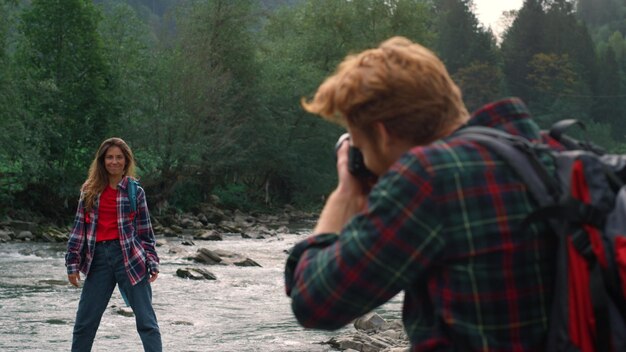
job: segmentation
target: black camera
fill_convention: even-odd
[[[348,153],[348,168],[351,174],[360,179],[371,179],[376,178],[375,174],[365,166],[364,161],[363,155],[359,149],[350,145]],[[335,155],[343,142],[350,139],[350,135],[348,133],[344,133],[344,134],[340,136],[335,146]]]

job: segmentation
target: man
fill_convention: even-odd
[[[286,292],[292,299],[292,308],[300,324],[308,328],[337,329],[386,302],[398,293],[404,291],[403,320],[413,351],[541,351],[547,333],[550,308],[554,244],[544,225],[521,229],[522,220],[537,207],[524,184],[506,164],[486,147],[453,135],[456,130],[467,124],[492,127],[533,140],[540,139],[539,129],[520,100],[509,99],[485,106],[470,118],[463,104],[460,91],[449,76],[442,62],[429,50],[404,38],[393,37],[376,48],[346,58],[335,73],[321,85],[312,100],[303,102],[305,110],[348,127],[352,145],[362,150],[366,166],[379,177],[368,195],[362,182],[349,173],[347,166],[347,142],[339,148],[337,165],[339,181],[321,213],[313,235],[295,246],[286,262]]]

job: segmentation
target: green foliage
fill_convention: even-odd
[[[469,111],[475,110],[488,103],[501,97],[503,90],[504,77],[500,67],[482,62],[475,62],[458,70],[452,77],[462,90],[465,104]]]
[[[526,0],[518,13],[509,13],[511,24],[498,48],[492,34],[478,23],[471,0],[234,0],[0,0],[0,131],[0,212],[30,210],[51,217],[67,218],[94,153],[101,140],[114,135],[124,138],[135,152],[142,183],[155,210],[168,205],[185,211],[216,193],[227,207],[249,210],[276,208],[288,203],[307,209],[318,209],[337,182],[333,146],[342,129],[303,111],[299,100],[310,95],[346,55],[369,48],[394,35],[402,35],[437,51],[462,89],[469,110],[505,95],[517,95],[526,100],[543,128],[562,118],[579,118],[588,125],[587,136],[610,150],[626,152],[622,123],[626,90],[626,26],[623,21],[626,5],[617,0],[588,1]]]
[[[478,19],[471,10],[472,0],[435,0],[437,15],[436,27],[438,35],[438,39],[436,47],[449,72],[454,74],[459,70],[477,62],[493,65],[497,64],[497,56],[495,38],[491,32],[480,26]]]
[[[214,189],[214,193],[220,200],[220,205],[232,210],[237,209],[245,211],[249,211],[255,208],[253,203],[251,201],[249,194],[250,192],[245,184],[236,183],[232,183],[223,186],[219,186]]]

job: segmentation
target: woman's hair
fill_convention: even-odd
[[[302,106],[308,112],[320,115],[326,119],[345,126],[349,123],[365,130],[369,129],[372,122],[381,121],[393,136],[412,141],[416,144],[427,144],[439,138],[454,125],[466,122],[469,116],[458,87],[452,80],[443,64],[436,55],[426,48],[403,37],[393,37],[380,44],[378,48],[366,50],[358,54],[346,57],[334,74],[326,79],[310,101],[302,100]]]
[[[105,166],[105,156],[109,148],[115,146],[120,148],[125,158],[125,162],[124,175],[135,177],[135,162],[133,154],[128,145],[120,138],[113,137],[106,140],[101,144],[89,169],[88,176],[81,189],[83,193],[85,207],[89,210],[92,209],[96,198],[105,189],[109,182],[109,178]]]

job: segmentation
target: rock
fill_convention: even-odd
[[[42,239],[47,242],[56,242],[56,239],[51,235],[47,233],[43,233],[42,235]]]
[[[181,234],[183,232],[183,228],[181,226],[175,225],[171,225],[170,227],[173,232],[177,234]]]
[[[280,226],[275,232],[281,234],[287,234],[291,233],[288,227],[284,226]]]
[[[219,250],[219,249],[212,252],[217,255],[227,264],[242,266],[256,266],[254,265],[247,265],[243,263],[250,258],[247,258],[243,256],[243,255],[228,251],[224,250]],[[239,263],[243,265],[239,265],[236,263]],[[248,263],[251,264],[253,263]]]
[[[195,235],[194,238],[200,240],[206,240],[219,241],[223,240],[223,235],[220,233],[214,230],[209,230],[207,231],[203,231]]]
[[[156,246],[159,247],[163,246],[163,245],[167,244],[168,241],[164,239],[157,239],[156,242]]]
[[[123,316],[128,317],[132,317],[135,315],[130,307],[118,307],[115,311],[117,314]]]
[[[356,330],[352,332],[344,333],[338,336],[332,338],[326,343],[338,349],[345,350],[351,349],[363,352],[408,352],[410,349],[410,343],[401,323],[399,319],[388,322],[378,315],[374,313],[368,313],[355,321],[354,326]]]
[[[186,216],[182,218],[180,222],[180,226],[183,228],[192,229],[198,229],[203,227],[203,223],[196,219],[195,219],[190,215],[186,215]]]
[[[172,325],[189,326],[193,326],[194,324],[192,322],[184,321],[175,321],[171,323]]]
[[[191,239],[183,239],[185,240],[181,241],[181,245],[192,246],[196,245],[195,244]]]
[[[254,266],[259,267],[261,267],[261,265],[249,258],[247,258],[242,261],[237,261],[233,263],[235,266],[248,267]]]
[[[239,210],[236,210],[234,216],[233,222],[240,228],[244,228],[252,226],[256,223],[256,219],[254,217],[247,215],[243,213]]]
[[[219,228],[223,230],[224,232],[233,233],[243,233],[241,227],[237,224],[231,221],[221,221],[219,224]]]
[[[190,258],[198,262],[213,265],[217,264],[224,265],[233,265],[237,266],[248,267],[252,266],[261,267],[261,265],[255,261],[251,259],[236,253],[228,251],[218,249],[213,251],[205,248],[200,248],[202,249],[198,249],[197,256]]]
[[[209,224],[208,218],[203,214],[199,214],[197,217],[200,222],[205,226]]]
[[[46,279],[42,280],[39,280],[38,283],[53,286],[65,286],[69,285],[69,282],[66,280]]]
[[[386,323],[386,321],[376,313],[371,312],[355,320],[353,325],[357,330],[368,331],[376,331],[381,329]]]
[[[9,228],[12,228],[15,232],[19,233],[23,231],[27,231],[33,233],[37,233],[38,231],[38,227],[36,223],[35,222],[31,222],[15,220],[11,220],[7,224]]]
[[[168,227],[164,227],[161,233],[165,237],[176,237],[177,235],[177,234],[172,228]],[[182,233],[182,228],[181,231]]]
[[[0,230],[0,242],[4,242],[11,241],[14,236],[15,236],[14,232],[5,230]]]
[[[199,211],[201,216],[203,216],[207,223],[218,223],[226,219],[227,217],[223,210],[217,208],[214,204],[219,204],[219,202],[213,202],[213,204],[202,204]]]
[[[194,280],[216,280],[216,276],[212,273],[204,269],[200,268],[191,268],[181,268],[177,269],[176,274],[178,277],[191,279]]]
[[[22,231],[17,235],[16,239],[26,241],[30,241],[34,239],[34,236],[32,232],[28,231]]]
[[[216,264],[220,264],[222,262],[222,258],[219,255],[212,251],[205,248],[199,248],[195,257],[193,257],[193,260],[203,263],[212,265]]]

